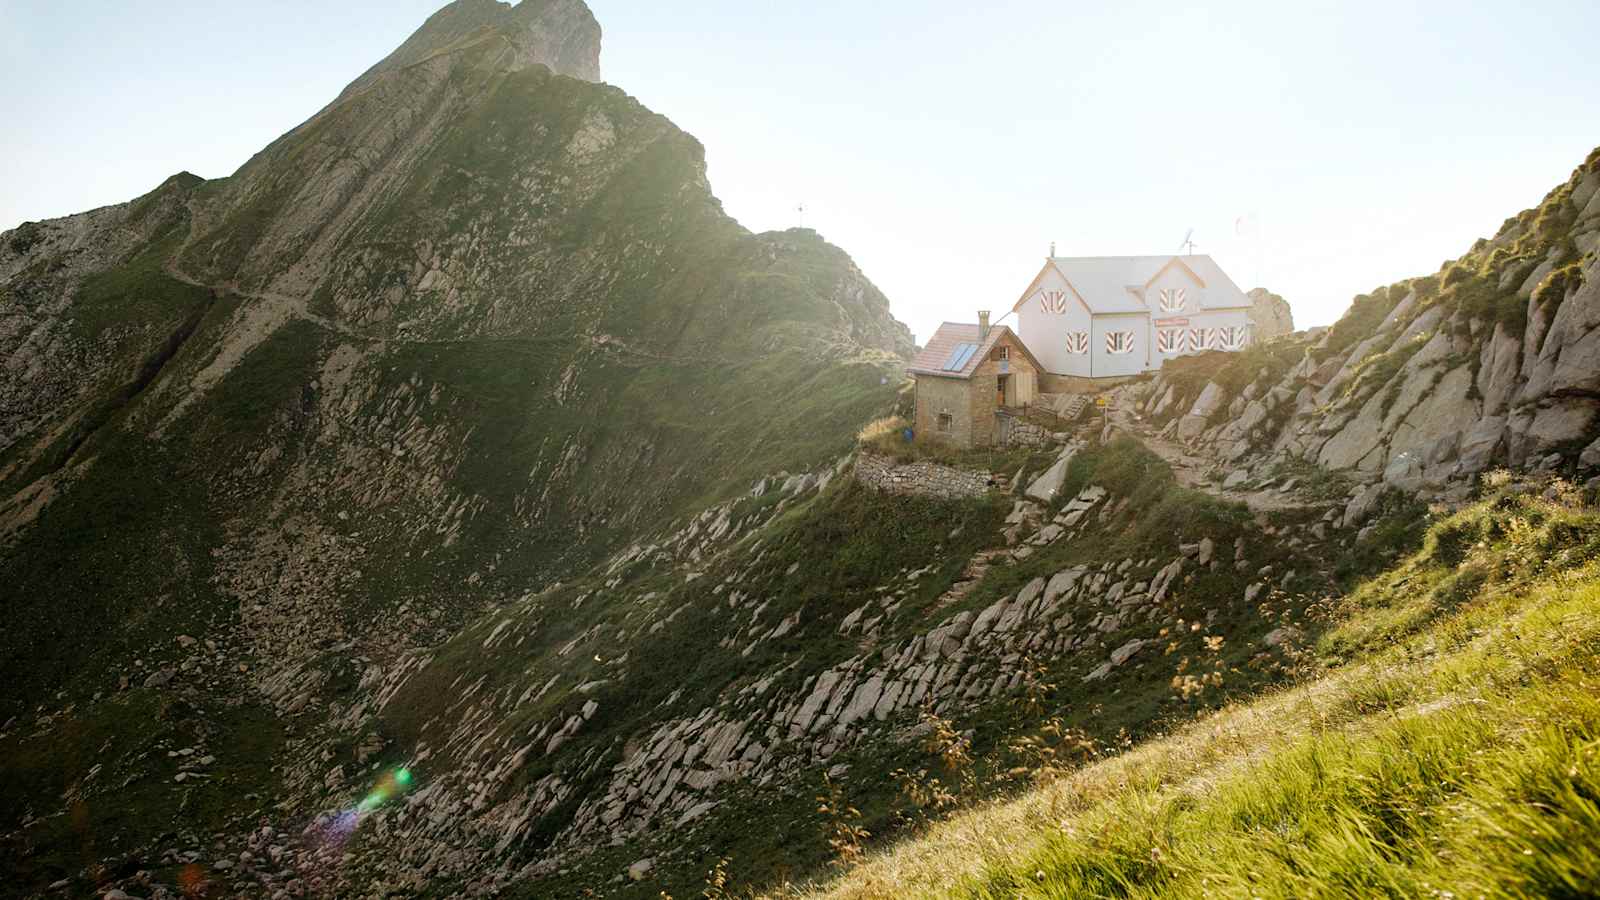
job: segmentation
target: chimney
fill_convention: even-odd
[[[1050,248],[1049,257],[1053,259],[1056,255],[1056,244],[1053,240],[1050,244]]]
[[[981,341],[987,338],[990,328],[990,311],[986,310],[978,310],[979,332],[979,340]]]

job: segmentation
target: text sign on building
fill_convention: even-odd
[[[1172,318],[1163,318],[1154,320],[1154,324],[1158,327],[1169,326],[1187,326],[1190,321],[1188,317],[1174,317]]]

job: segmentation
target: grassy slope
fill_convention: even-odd
[[[1312,676],[1302,684],[1222,711],[1124,754],[1065,774],[1015,798],[960,815],[806,895],[837,897],[1257,896],[1261,897],[1470,895],[1583,896],[1600,880],[1600,568],[1600,513],[1576,503],[1503,494],[1435,523],[1419,550],[1352,593],[1306,661]]]
[[[586,205],[551,210],[533,221],[558,244],[546,290],[527,290],[518,249],[494,260],[505,280],[483,288],[467,306],[475,315],[509,295],[523,314],[512,337],[397,343],[377,362],[378,396],[357,414],[357,431],[380,432],[391,413],[381,403],[411,382],[444,398],[423,420],[460,436],[465,452],[449,486],[484,500],[462,541],[405,566],[370,567],[362,592],[388,604],[436,590],[471,607],[493,591],[462,585],[490,559],[513,589],[572,573],[654,526],[742,491],[765,473],[817,466],[845,451],[857,426],[891,401],[898,358],[852,345],[820,347],[842,326],[836,292],[855,274],[846,255],[812,235],[785,235],[781,252],[736,226],[697,183],[704,170],[697,143],[617,90],[532,70],[498,79],[454,121],[406,185],[358,234],[374,269],[409,270],[414,240],[430,236],[442,213],[503,218],[492,234],[509,234],[526,211],[510,185],[530,173],[552,169],[551,183],[572,182],[591,172],[560,153],[589,115],[603,113],[650,139]],[[331,337],[300,322],[257,349],[160,444],[122,429],[129,413],[154,422],[146,397],[111,418],[74,458],[96,460],[18,543],[0,552],[20,626],[0,637],[0,673],[19,689],[0,700],[0,713],[17,713],[64,687],[88,695],[101,640],[136,649],[148,634],[118,635],[124,623],[155,596],[211,595],[209,550],[229,517],[259,516],[301,448],[291,441],[283,463],[241,485],[235,477],[288,421],[293,439]],[[127,263],[87,279],[73,311],[80,328],[95,332],[150,320],[170,327],[205,302],[205,292],[174,281],[160,270],[184,230],[175,224]],[[202,324],[173,367],[191,370],[236,307],[226,297]],[[209,248],[225,234],[229,258],[240,259],[253,238],[250,209],[199,243]],[[544,499],[530,472],[542,479],[568,446],[575,474]],[[423,537],[383,532],[367,549],[402,560]],[[594,351],[586,340],[594,333],[623,337],[627,351]],[[553,400],[569,367],[582,373],[566,403]],[[42,473],[36,466],[2,485],[15,491]],[[454,190],[448,182],[468,171],[476,178],[474,191]],[[530,497],[544,500],[538,523],[528,522]],[[80,640],[76,626],[86,620],[104,627]],[[861,315],[883,298],[868,286]],[[171,547],[179,547],[190,564],[172,564]],[[333,509],[312,509],[338,530]],[[292,168],[278,174],[288,184],[300,177]]]
[[[1062,502],[1088,483],[1102,485],[1126,505],[1075,539],[1044,547],[1020,564],[995,566],[966,598],[933,611],[932,606],[974,551],[1001,543],[996,528],[1009,503],[970,505],[876,496],[844,481],[784,513],[687,584],[671,573],[631,572],[617,585],[602,576],[566,585],[515,616],[543,622],[511,651],[482,652],[482,643],[506,618],[499,612],[458,636],[391,704],[379,728],[401,746],[439,746],[461,713],[446,686],[483,681],[478,694],[511,697],[558,674],[565,685],[608,676],[616,680],[588,695],[560,690],[508,714],[495,727],[511,747],[539,721],[562,720],[592,697],[602,713],[555,757],[528,767],[513,788],[554,770],[578,774],[595,755],[640,731],[649,716],[684,716],[773,671],[786,688],[862,649],[835,633],[839,620],[907,572],[934,563],[938,570],[919,581],[879,643],[888,647],[963,609],[981,609],[1033,579],[1074,565],[1154,559],[1139,570],[1161,566],[1179,554],[1178,541],[1210,536],[1231,562],[1232,541],[1243,537],[1252,566],[1194,570],[1152,621],[1133,621],[1104,636],[1100,649],[1041,659],[1027,698],[1001,698],[955,716],[957,730],[971,730],[971,767],[953,777],[921,742],[871,741],[804,771],[789,784],[761,787],[733,783],[717,796],[723,805],[697,838],[663,837],[674,848],[705,840],[697,872],[728,856],[730,876],[745,884],[772,884],[821,867],[828,858],[825,824],[812,797],[829,765],[850,766],[838,784],[875,838],[893,837],[938,812],[908,799],[891,770],[933,772],[967,804],[1025,783],[1041,757],[1105,755],[1280,679],[1279,665],[1257,659],[1263,634],[1304,614],[1304,599],[1282,597],[1248,607],[1239,600],[1264,564],[1282,573],[1299,564],[1301,593],[1326,585],[1319,572],[1267,537],[1245,509],[1177,486],[1167,465],[1133,440],[1081,452],[1069,470]],[[721,640],[746,614],[730,619],[716,593],[727,578],[738,575],[738,589],[765,599],[769,622],[803,610],[804,629],[741,658],[747,637],[727,649]],[[650,850],[632,844],[585,859],[566,876],[532,882],[527,895],[596,886]],[[1120,669],[1104,682],[1085,682],[1082,676],[1125,641],[1159,633],[1174,650]],[[1175,668],[1188,656],[1226,671],[1227,678],[1198,696],[1179,698],[1170,687]],[[620,672],[580,651],[559,658],[556,649],[591,631],[609,636],[593,645],[608,657],[627,647],[630,661]],[[1054,457],[1017,451],[965,462],[996,470],[1038,472]],[[693,886],[673,873],[658,882],[624,886],[623,896],[653,896],[663,886],[676,895]],[[684,606],[664,632],[644,637],[639,613],[656,608],[644,621]],[[1024,746],[1046,718],[1056,718],[1047,746]],[[541,824],[541,834],[554,835],[573,810],[564,808]],[[575,602],[597,591],[613,598],[605,604]],[[1223,635],[1222,649],[1206,650],[1205,639]],[[423,768],[453,766],[446,754]],[[896,727],[916,722],[912,711]]]
[[[462,464],[440,475],[488,504],[451,547],[398,521],[340,523],[341,498],[298,493],[291,512],[318,515],[336,533],[362,532],[366,551],[395,564],[367,567],[364,583],[340,599],[352,627],[419,598],[447,616],[473,616],[502,589],[520,591],[582,569],[650,526],[745,490],[762,474],[818,466],[847,449],[858,426],[892,401],[898,358],[845,342],[840,303],[859,275],[842,252],[809,233],[754,237],[720,215],[711,196],[680,191],[700,174],[697,144],[682,134],[660,142],[595,204],[561,224],[561,238],[577,280],[598,246],[635,239],[654,222],[649,245],[671,253],[670,266],[651,253],[624,254],[625,272],[558,296],[563,315],[529,322],[514,339],[398,341],[370,363],[379,373],[375,396],[353,416],[351,434],[385,436],[395,397],[440,395],[426,422],[461,436]],[[170,381],[198,368],[244,300],[220,296],[152,390],[107,411],[72,460],[85,465],[28,531],[0,551],[0,588],[11,616],[0,636],[0,724],[0,769],[28,774],[0,789],[0,828],[60,811],[62,788],[96,765],[152,788],[117,792],[104,775],[87,788],[81,830],[98,835],[102,854],[153,840],[175,814],[165,801],[191,791],[150,780],[163,756],[150,750],[188,740],[182,730],[212,721],[235,749],[220,765],[268,773],[283,737],[254,718],[210,707],[207,698],[248,688],[178,675],[189,708],[148,731],[128,753],[104,741],[160,709],[167,690],[141,687],[151,673],[182,659],[176,636],[212,637],[232,630],[238,613],[212,580],[218,570],[212,554],[241,523],[266,522],[298,465],[326,484],[340,472],[314,442],[320,416],[310,389],[339,337],[310,322],[293,322],[252,351],[159,442],[140,432],[171,408]],[[73,309],[80,329],[91,335],[152,321],[159,338],[209,300],[206,292],[172,280],[160,267],[183,230],[175,225],[124,264],[89,278]],[[505,84],[490,113],[538,116],[540,98],[582,112],[586,103],[623,116],[648,116],[618,91],[533,72]],[[64,826],[30,828],[31,847],[0,847],[0,860],[28,860],[32,878],[44,884],[81,867],[78,833]],[[575,476],[551,498],[539,527],[530,527],[516,489],[570,441],[578,448]],[[584,377],[568,406],[551,400],[568,364],[583,364]],[[29,718],[68,709],[43,746]],[[626,350],[595,351],[585,339],[592,332],[623,336]],[[263,470],[254,461],[268,444],[282,447],[282,458]],[[424,197],[403,213],[402,223],[428,218]],[[879,296],[869,285],[858,316],[870,319]],[[193,816],[196,830],[222,830],[220,818]],[[492,559],[497,582],[468,583]],[[246,815],[256,806],[236,792],[231,811]],[[226,662],[260,665],[232,645]],[[29,470],[4,486],[21,487],[43,470]],[[515,138],[520,119],[496,123]],[[470,144],[472,122],[457,137]]]

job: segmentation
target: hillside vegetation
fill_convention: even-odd
[[[940,897],[1215,896],[1587,896],[1600,881],[1600,511],[1568,485],[1558,484],[1545,496],[1507,489],[1432,523],[1422,547],[1369,580],[1331,609],[1321,638],[1304,652],[1299,684],[1230,706],[1107,760],[1051,773],[1034,789],[936,824],[921,838],[877,855],[834,882],[798,894],[834,898]]]
[[[179,897],[723,896],[766,892],[867,896],[1465,894],[1579,895],[1594,876],[1595,483],[1600,467],[1600,157],[1442,272],[1360,297],[1335,328],[1192,358],[1114,390],[1105,417],[1075,424],[1040,411],[1028,446],[962,451],[907,442],[889,414],[905,414],[910,334],[847,254],[806,229],[752,235],[725,214],[710,188],[700,143],[599,77],[599,27],[581,0],[455,0],[332,102],[223,180],[177,175],[136,200],[0,235],[0,659],[0,895]]]

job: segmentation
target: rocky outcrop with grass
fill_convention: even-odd
[[[138,201],[0,234],[0,541],[9,625],[0,638],[0,861],[19,891],[145,896],[686,896],[807,879],[950,815],[1137,746],[1311,672],[1333,653],[1358,654],[1520,568],[1475,555],[1490,517],[1448,521],[1399,491],[1407,446],[1465,468],[1470,431],[1499,416],[1503,429],[1482,462],[1572,472],[1593,434],[1569,435],[1590,397],[1594,160],[1542,206],[1439,275],[1366,297],[1331,331],[1271,341],[1237,357],[1189,359],[1124,392],[1109,430],[1037,431],[1037,445],[958,453],[876,437],[918,467],[905,480],[857,454],[856,431],[895,403],[910,335],[846,254],[805,229],[753,235],[725,216],[709,188],[699,143],[598,78],[598,28],[579,2],[457,0],[327,107],[224,180],[177,176]],[[1505,494],[1520,555],[1568,552],[1573,484],[1552,481]],[[1424,578],[1427,602],[1357,624],[1333,618],[1383,595],[1372,579]],[[1200,483],[1161,441],[1217,463],[1220,486]],[[1149,444],[1119,435],[1131,408],[1156,421]],[[893,490],[918,477],[959,490]]]
[[[194,854],[216,892],[289,891],[282,854],[327,798],[370,788],[372,767],[410,757],[393,738],[364,731],[405,673],[486,612],[585,573],[642,537],[731,502],[772,473],[824,470],[850,449],[857,428],[892,404],[911,336],[849,256],[807,229],[754,235],[728,217],[711,191],[699,142],[598,77],[599,28],[581,2],[459,0],[327,106],[223,180],[176,176],[136,201],[0,233],[0,577],[9,617],[0,647],[0,761],[12,777],[0,796],[0,851],[10,882],[41,888],[67,877],[84,893],[108,866],[153,871],[172,889]],[[88,865],[80,835],[117,860]],[[227,859],[210,846],[211,834],[228,834]],[[245,874],[272,862],[270,885]],[[278,837],[255,833],[264,814]]]
[[[1268,340],[1286,335],[1294,332],[1292,311],[1287,301],[1281,296],[1262,288],[1254,288],[1247,293],[1251,306],[1248,313],[1252,328],[1252,335],[1255,340]]]
[[[1152,382],[1127,391],[1128,400],[1166,429],[1164,434],[1214,455],[1232,469],[1259,467],[1283,456],[1303,459],[1367,483],[1379,481],[1404,490],[1463,497],[1477,475],[1498,466],[1566,473],[1600,467],[1600,278],[1595,255],[1600,242],[1600,156],[1598,151],[1535,208],[1508,219],[1497,234],[1432,275],[1404,281],[1356,298],[1349,312],[1331,328],[1283,341],[1265,343],[1235,357],[1212,355],[1176,361]]]

